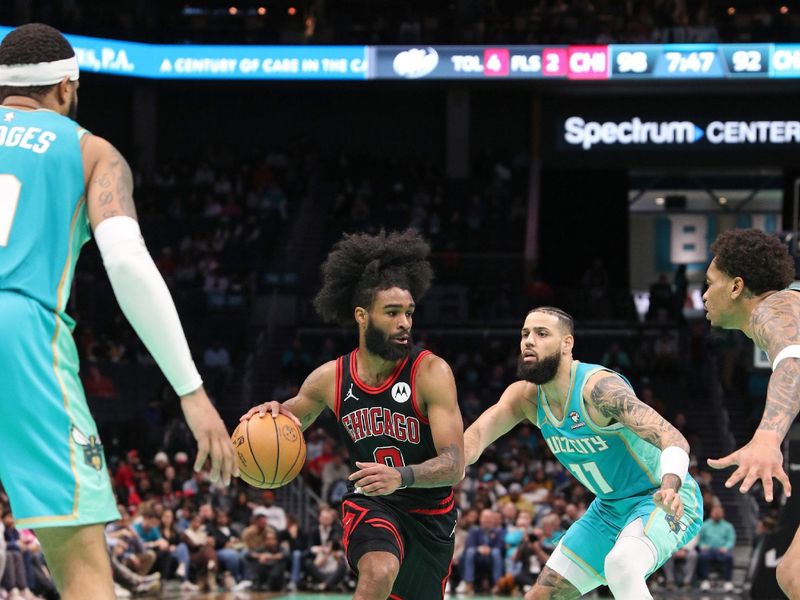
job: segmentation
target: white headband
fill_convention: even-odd
[[[69,77],[70,81],[77,81],[79,77],[79,68],[76,56],[70,58],[49,62],[44,62],[32,64],[0,65],[0,85],[18,87],[51,85],[61,82],[65,77]]]

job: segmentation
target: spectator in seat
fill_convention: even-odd
[[[281,507],[275,504],[275,493],[271,490],[265,490],[261,496],[261,505],[255,508],[253,514],[259,511],[265,515],[269,526],[279,532],[285,531],[287,524],[287,518],[285,510]]]
[[[348,458],[346,449],[342,449],[333,454],[332,459],[322,468],[321,477],[321,496],[323,501],[333,504],[338,504],[348,487],[350,471],[348,464]]]
[[[712,564],[719,564],[722,568],[722,575],[724,580],[723,589],[726,593],[735,590],[732,582],[733,562],[733,549],[735,545],[736,535],[732,524],[724,519],[724,509],[720,503],[711,508],[710,517],[704,521],[699,534],[699,543],[698,574],[701,580],[700,589],[704,591],[710,590],[709,574]]]
[[[480,513],[479,526],[473,526],[468,535],[461,566],[463,576],[463,580],[457,589],[457,593],[473,593],[477,571],[487,571],[493,588],[503,574],[504,531],[496,526],[497,518],[494,512],[490,509],[485,509]]]
[[[328,508],[323,508],[320,512],[318,519],[318,526],[311,531],[309,538],[310,546],[309,551],[310,555],[307,564],[307,571],[317,591],[331,591],[344,579],[347,567],[341,543],[343,533],[341,527],[337,522],[335,510]]]
[[[245,538],[247,550],[246,558],[251,572],[252,586],[252,591],[281,591],[284,585],[285,573],[288,563],[288,557],[285,550],[281,547],[277,532],[267,526],[265,521],[262,528],[256,535],[252,535]],[[266,518],[258,515],[257,520],[263,520]]]
[[[182,540],[189,550],[191,564],[194,570],[202,592],[217,591],[216,580],[216,574],[218,570],[218,558],[214,546],[214,538],[208,535],[201,516],[197,513],[190,517],[189,526],[181,535]]]

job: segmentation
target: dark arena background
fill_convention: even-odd
[[[436,281],[415,312],[414,340],[444,358],[453,368],[466,427],[515,379],[520,326],[530,307],[556,305],[576,317],[576,359],[607,365],[627,376],[641,399],[674,423],[691,444],[691,472],[702,486],[706,516],[718,505],[735,530],[733,592],[722,569],[711,569],[710,584],[694,572],[698,548],[685,551],[649,579],[654,597],[782,597],[774,570],[800,522],[800,494],[766,503],[760,485],[746,495],[724,488],[725,474],[708,469],[705,459],[724,456],[750,439],[763,410],[770,363],[743,334],[709,329],[701,301],[711,241],[727,228],[753,227],[781,236],[797,258],[800,127],[800,6],[793,2],[689,0],[516,0],[431,2],[390,0],[195,2],[16,1],[0,6],[0,37],[24,22],[45,22],[63,30],[77,51],[81,72],[79,121],[118,147],[133,165],[137,209],[145,241],[174,297],[205,385],[230,430],[252,405],[290,398],[311,369],[356,347],[355,330],[323,325],[311,306],[324,256],[343,233],[416,229],[430,241]],[[81,254],[68,312],[75,318],[83,384],[100,431],[123,519],[107,527],[109,541],[123,535],[127,549],[110,551],[125,568],[115,572],[118,593],[169,598],[350,598],[356,582],[342,556],[338,508],[350,470],[335,418],[328,410],[305,432],[309,458],[300,478],[270,493],[237,482],[225,489],[190,471],[195,449],[176,397],[118,308],[93,242]],[[522,424],[489,448],[456,489],[459,519],[448,595],[521,596],[535,578],[562,531],[584,512],[593,495],[553,458],[535,427]],[[198,511],[208,526],[229,521],[229,538],[216,541],[220,568],[211,581],[192,564],[187,571],[175,544],[155,555],[140,538],[144,511],[174,519],[178,538]],[[279,537],[266,591],[252,590],[243,533],[262,513]],[[464,580],[469,534],[486,512],[505,533],[498,546],[499,570],[479,566],[471,583]],[[793,429],[785,446],[789,475],[800,490],[800,431]],[[319,545],[320,521],[334,520],[331,545]],[[517,512],[530,512],[533,523],[517,529]],[[29,557],[39,553],[34,540],[24,547]],[[34,590],[43,597],[52,593],[41,581]]]

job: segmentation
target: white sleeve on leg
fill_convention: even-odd
[[[641,519],[637,519],[622,530],[615,545],[606,557],[604,567],[606,580],[615,600],[653,600],[646,583],[646,576],[655,568],[657,557],[657,551],[652,542],[646,537]]]
[[[149,351],[177,394],[183,396],[198,389],[203,383],[194,363],[171,294],[146,247],[137,222],[128,216],[116,216],[104,220],[95,228],[94,235],[117,300],[125,316]]]

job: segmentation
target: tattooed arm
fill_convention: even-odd
[[[437,487],[457,484],[462,478],[464,471],[463,423],[457,400],[456,384],[450,367],[443,359],[433,356],[424,360],[417,375],[416,384],[418,394],[427,409],[427,414],[433,439],[438,455],[422,463],[411,466],[414,476],[413,487]]]
[[[599,420],[598,425],[606,425],[615,421],[623,424],[639,436],[653,445],[662,449],[672,446],[678,446],[688,453],[689,444],[680,432],[657,412],[637,398],[631,388],[618,376],[604,370],[590,377],[585,388],[584,397],[587,407],[602,415],[603,419]]]
[[[680,448],[688,454],[689,444],[683,435],[671,424],[653,409],[639,400],[629,386],[618,376],[605,370],[590,377],[584,391],[584,400],[594,420],[600,425],[604,426],[616,421],[623,424],[641,438],[662,450],[672,446]],[[678,490],[681,485],[681,479],[673,474],[665,474],[662,480],[662,489]]]
[[[297,395],[283,402],[271,401],[255,406],[239,419],[244,421],[258,414],[263,417],[269,412],[276,417],[279,413],[290,417],[305,431],[316,419],[327,405],[334,409],[335,391],[336,361],[329,361],[316,369],[306,378],[299,390]]]
[[[708,464],[714,468],[721,469],[731,466],[738,466],[726,482],[726,487],[732,487],[741,481],[739,489],[742,493],[748,492],[755,482],[760,480],[764,489],[765,499],[770,503],[773,499],[773,477],[781,482],[787,496],[791,496],[791,483],[783,468],[783,456],[781,444],[792,423],[800,410],[800,358],[786,358],[777,367],[770,378],[764,412],[760,424],[749,443],[726,457],[708,460]],[[759,303],[751,317],[749,334],[759,347],[766,350],[771,359],[775,358],[781,350],[790,345],[800,344],[800,295],[796,292],[778,292]]]
[[[787,346],[800,344],[800,293],[789,291],[775,294],[762,301],[753,312],[751,319],[751,332],[755,343],[766,351],[772,361]],[[774,434],[779,445],[783,440],[800,409],[800,358],[785,358],[778,366],[770,377],[764,413],[757,432]]]
[[[83,147],[84,169],[86,176],[87,207],[91,225],[95,229],[103,220],[116,216],[126,216],[136,219],[137,215],[133,198],[133,179],[130,167],[125,159],[112,144],[102,138],[87,134]]]

